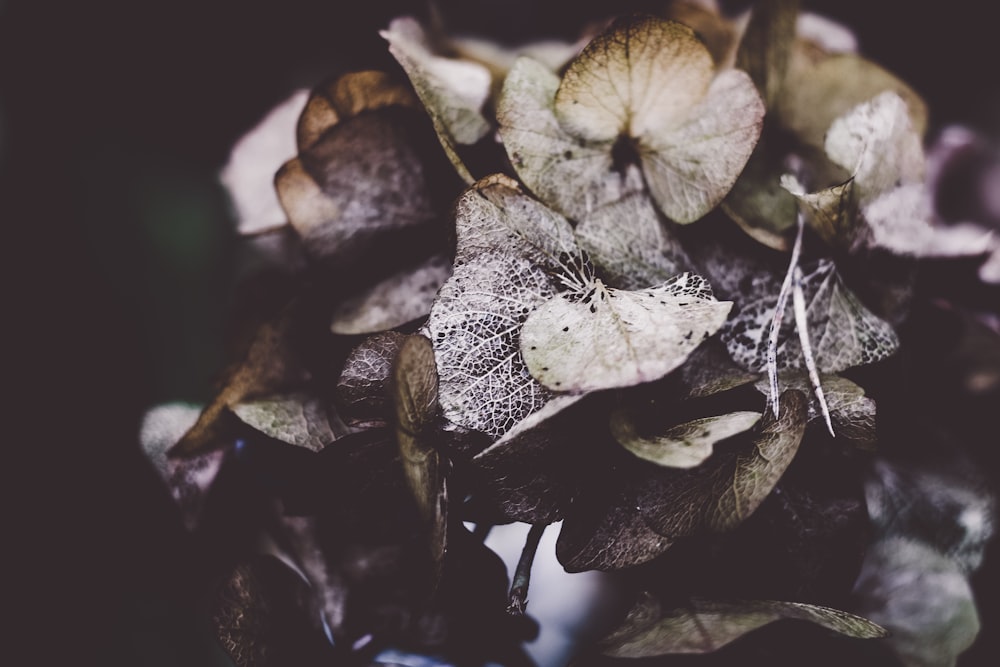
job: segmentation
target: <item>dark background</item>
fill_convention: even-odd
[[[236,139],[296,86],[308,86],[337,71],[391,64],[377,31],[397,14],[422,10],[422,4],[400,0],[314,1],[175,0],[170,2],[0,0],[0,221],[3,227],[7,388],[4,479],[6,589],[14,621],[8,633],[26,644],[27,664],[226,665],[215,647],[173,603],[172,591],[183,588],[185,565],[176,516],[135,442],[139,422],[146,407],[169,400],[204,401],[222,360],[222,334],[235,268],[233,224],[215,176]],[[987,2],[953,0],[947,3],[806,1],[802,4],[854,27],[863,52],[913,85],[930,102],[932,136],[946,123],[965,122],[994,133],[1000,128],[1000,47]],[[449,2],[441,3],[459,26],[486,27],[494,36],[521,39],[553,34],[571,37],[588,18],[659,3],[533,0]],[[970,665],[996,652],[996,602],[983,601],[984,629],[979,644],[961,664]]]

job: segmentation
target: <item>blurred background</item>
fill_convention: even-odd
[[[236,270],[234,222],[216,177],[235,141],[296,87],[309,87],[334,72],[391,65],[378,31],[396,14],[426,12],[423,3],[400,0],[326,1],[174,0],[170,2],[0,0],[0,216],[4,232],[8,369],[9,418],[6,503],[9,531],[4,542],[15,612],[14,636],[28,643],[29,664],[225,665],[226,659],[172,603],[171,590],[183,586],[184,564],[175,515],[135,442],[143,410],[172,399],[199,402],[209,398],[209,383],[223,362],[222,338]],[[803,1],[803,6],[845,23],[856,31],[862,52],[911,83],[931,108],[931,139],[945,124],[964,123],[1000,137],[1000,47],[988,4],[967,0],[943,3]],[[659,3],[637,1],[445,0],[438,4],[455,26],[518,42],[547,34],[572,38],[586,21],[613,12],[657,7]],[[984,628],[979,643],[959,664],[970,665],[997,654],[998,603],[980,599]],[[726,2],[727,9],[741,9],[747,2]]]

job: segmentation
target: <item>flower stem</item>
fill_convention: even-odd
[[[508,614],[520,616],[524,614],[528,602],[527,597],[532,566],[540,539],[547,525],[539,523],[531,526],[523,549],[515,571],[509,596],[509,603],[507,609]]]

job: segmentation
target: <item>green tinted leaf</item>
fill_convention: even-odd
[[[710,339],[697,348],[678,371],[682,385],[687,397],[695,398],[707,396],[744,385],[757,379],[760,374],[747,372],[734,363],[723,345],[718,339]]]
[[[712,455],[714,443],[748,430],[761,418],[761,412],[737,412],[689,421],[672,427],[657,435],[645,437],[638,434],[635,423],[626,411],[618,411],[612,414],[610,426],[613,437],[624,447],[639,458],[667,467],[676,468],[690,468],[699,465]]]
[[[797,209],[794,197],[780,184],[779,175],[784,169],[783,162],[786,156],[774,147],[775,141],[769,139],[766,128],[745,168],[722,203],[723,210],[751,237],[768,247],[783,251],[790,250],[790,244],[787,233],[795,226]]]
[[[241,421],[271,438],[314,451],[319,451],[335,440],[337,436],[331,427],[325,406],[319,399],[303,394],[288,394],[238,403],[230,408]]]
[[[717,650],[748,633],[778,620],[787,619],[805,620],[850,637],[867,639],[884,637],[888,634],[883,628],[861,617],[831,608],[802,603],[769,600],[731,601],[691,599],[687,606],[670,610],[660,610],[660,618],[654,625],[649,622],[658,609],[647,599],[642,597],[637,604],[638,610],[627,617],[623,626],[600,644],[605,655],[624,658],[638,658],[680,653],[705,653]]]
[[[795,456],[804,434],[806,422],[804,395],[799,392],[789,391],[782,395],[781,405],[782,415],[776,420],[762,419],[752,447],[737,454],[731,468],[724,466],[716,472],[715,484],[724,483],[723,491],[705,516],[706,523],[711,529],[720,531],[732,529],[751,515],[770,493]]]
[[[406,477],[422,518],[429,527],[431,552],[437,575],[441,574],[447,546],[448,500],[444,467],[432,436],[438,410],[438,380],[433,349],[428,338],[413,334],[405,339],[396,358],[393,370],[393,392],[396,416],[396,436]]]
[[[698,467],[688,470],[652,469],[637,485],[636,500],[639,510],[656,532],[673,540],[703,529],[718,531],[730,530],[750,516],[769,494],[795,456],[806,428],[807,402],[805,395],[797,391],[786,391],[781,397],[780,418],[775,419],[771,413],[766,413],[758,424],[739,445],[718,452]]]
[[[613,650],[617,647],[625,645],[627,641],[644,633],[657,625],[663,619],[663,612],[662,605],[658,597],[647,591],[640,591],[633,602],[625,616],[616,628],[602,638],[598,646],[602,651]]]
[[[793,133],[802,142],[815,147],[823,147],[825,134],[835,120],[857,105],[865,102],[885,91],[893,91],[904,100],[911,118],[911,126],[920,137],[927,127],[927,107],[913,89],[886,70],[859,56],[847,53],[826,57],[816,64],[799,54],[794,54],[784,86],[775,110],[780,124]]]
[[[707,281],[693,274],[683,274],[665,284],[639,291],[626,291],[606,288],[600,280],[593,282],[587,291],[564,293],[540,305],[527,316],[521,335],[521,352],[532,376],[551,390],[577,392],[633,385],[658,379],[681,364],[693,350],[723,324],[732,304],[713,299]]]

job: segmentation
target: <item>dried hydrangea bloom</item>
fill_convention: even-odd
[[[688,223],[701,218],[725,196],[748,159],[760,133],[763,105],[747,74],[736,69],[716,73],[712,56],[690,28],[679,23],[648,17],[617,20],[569,64],[562,79],[531,60],[521,59],[510,72],[497,109],[501,138],[518,175],[539,198],[570,218],[581,220],[595,209],[646,187],[662,212],[675,222]]]

